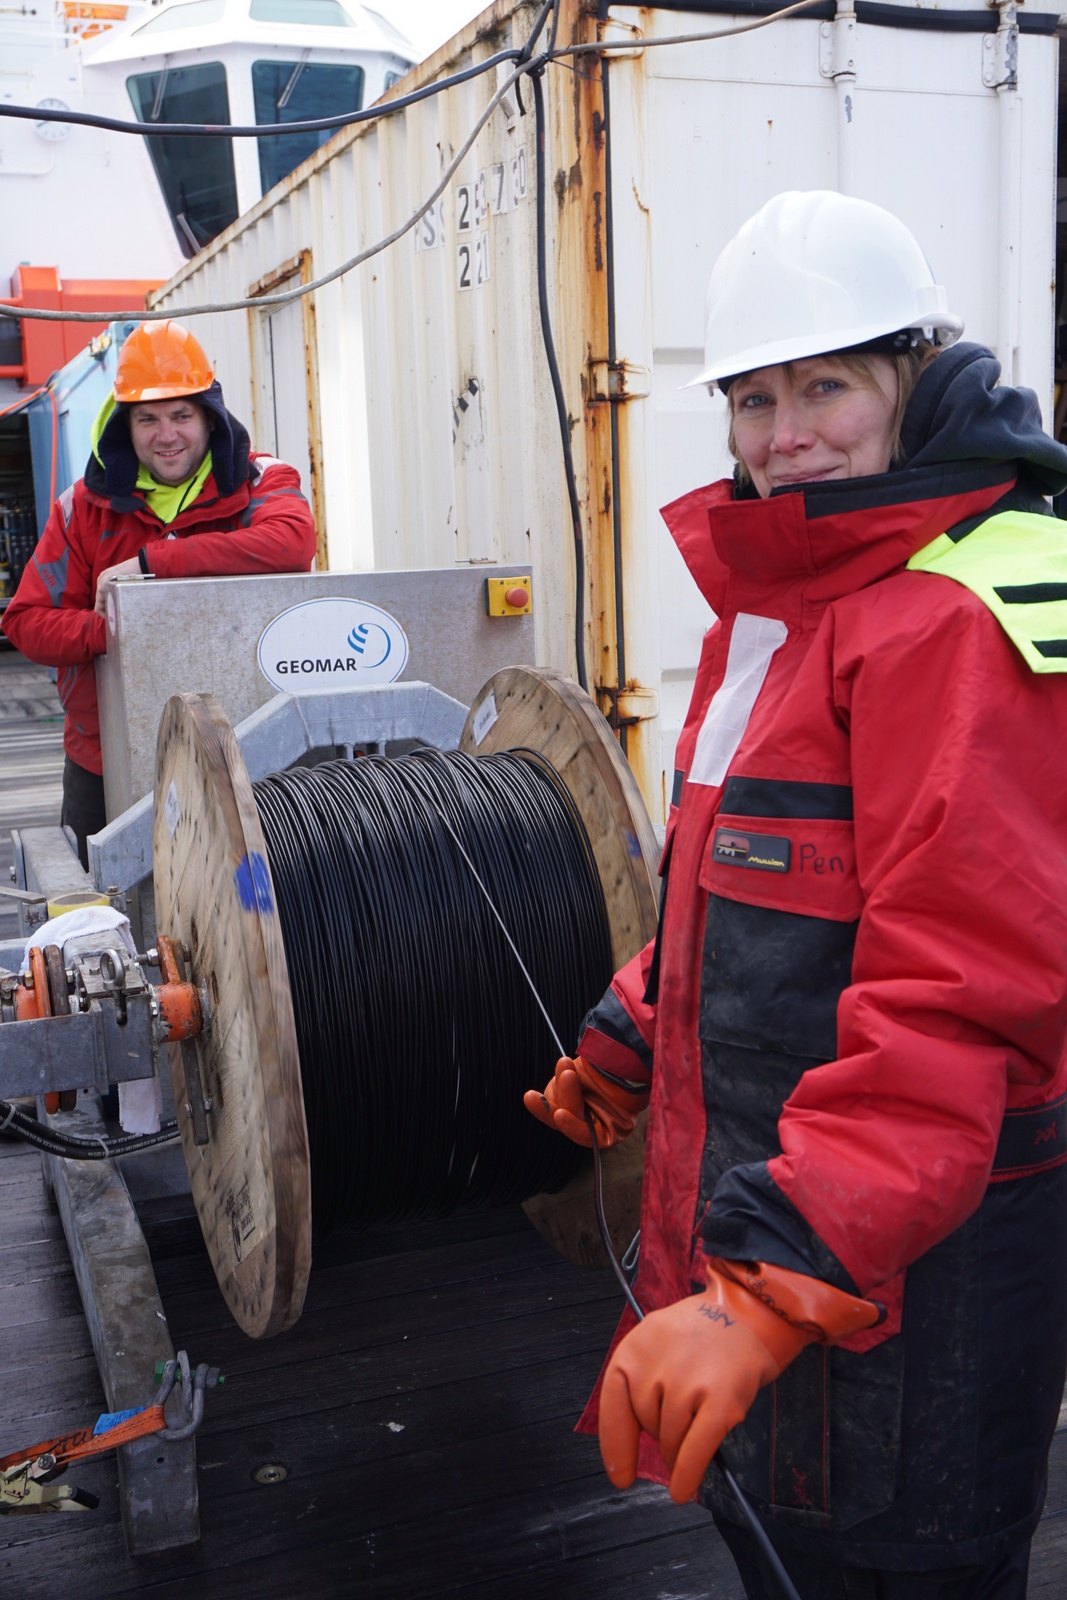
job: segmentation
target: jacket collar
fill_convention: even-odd
[[[214,473],[209,474],[196,499],[183,509],[172,523],[166,525],[167,534],[189,527],[206,520],[216,523],[222,518],[245,509],[249,499],[247,483],[230,494],[221,494]],[[139,490],[126,495],[108,495],[105,489],[90,483],[88,472],[84,481],[85,492],[90,500],[118,514],[134,514],[155,528],[164,526]]]
[[[695,490],[664,508],[662,514],[698,586],[717,614],[755,602],[770,603],[801,587],[806,601],[823,605],[900,570],[912,555],[945,530],[990,508],[1016,482],[1016,463],[971,464],[943,465],[778,491],[765,499],[736,497],[734,483],[727,479]]]

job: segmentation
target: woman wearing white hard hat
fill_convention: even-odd
[[[876,205],[823,192],[778,195],[725,246],[708,284],[705,383],[727,392],[736,474],[666,507],[665,519],[719,620],[707,636],[679,752],[664,862],[665,898],[659,941],[621,971],[532,1112],[582,1142],[588,1107],[603,1145],[625,1136],[651,1093],[637,1294],[647,1320],[626,1316],[584,1426],[598,1422],[606,1469],[620,1488],[645,1475],[711,1508],[752,1597],[779,1593],[712,1462],[717,1451],[755,1503],[799,1591],[813,1600],[1022,1600],[1067,1355],[1067,540],[1046,499],[1067,487],[1067,451],[1044,434],[1033,394],[1000,387],[992,352],[967,343],[909,230]]]

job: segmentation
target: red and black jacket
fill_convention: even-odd
[[[143,565],[158,578],[309,571],[316,551],[315,526],[295,468],[266,455],[251,453],[245,429],[225,410],[216,384],[207,396],[200,396],[217,421],[211,440],[213,469],[195,501],[165,527],[135,487],[137,464],[122,411],[112,416],[84,476],[58,498],[15,595],[3,615],[4,634],[30,659],[57,668],[59,696],[65,711],[64,749],[73,762],[99,775],[102,769],[94,660],[106,651],[106,620],[94,611],[97,579],[102,571],[144,551]]]
[[[1032,489],[1053,486],[1020,460],[987,456],[743,500],[724,482],[670,505],[663,515],[719,621],[707,636],[678,753],[679,776],[665,852],[669,875],[659,942],[621,970],[578,1044],[585,1058],[619,1078],[652,1080],[637,1296],[647,1310],[702,1288],[704,1255],[770,1260],[886,1303],[886,1322],[830,1352],[813,1346],[757,1402],[723,1447],[729,1465],[792,1539],[859,1565],[922,1568],[985,1561],[1031,1530],[1042,1507],[1044,1462],[1062,1391],[1067,1335],[1067,1277],[1049,1263],[1067,1245],[1067,675],[1035,677],[982,601],[950,579],[904,569],[909,557],[939,535],[1005,504],[1043,505]],[[729,722],[722,709],[759,656],[760,628],[767,648],[747,719],[733,706],[737,747],[720,774],[707,752]],[[705,1496],[726,1516],[736,1515],[710,1476]],[[645,1439],[644,1472],[661,1477],[656,1449]],[[966,346],[954,370],[966,377]]]

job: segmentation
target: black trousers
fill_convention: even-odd
[[[848,1567],[775,1547],[802,1600],[1026,1600],[1030,1543],[1027,1539],[1006,1556],[983,1566],[956,1567],[929,1571],[890,1571]],[[749,1600],[784,1600],[780,1585],[762,1555],[753,1534],[715,1516],[715,1522],[738,1567]]]
[[[61,825],[72,828],[77,840],[79,858],[84,869],[88,870],[87,837],[103,828],[106,822],[103,778],[74,763],[68,756],[64,758]]]

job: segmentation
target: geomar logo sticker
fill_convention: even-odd
[[[258,643],[257,658],[262,673],[275,688],[295,694],[347,686],[395,682],[405,667],[409,651],[407,638],[399,622],[385,610],[362,600],[339,597],[325,597],[299,603],[269,622]]]

